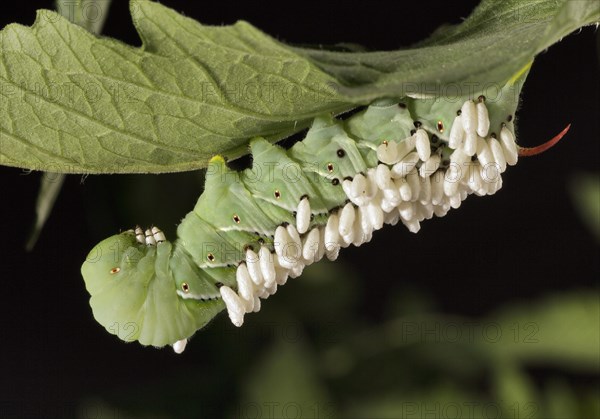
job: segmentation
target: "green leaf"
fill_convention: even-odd
[[[486,417],[482,407],[493,403],[476,394],[470,392],[449,380],[440,380],[429,388],[421,390],[416,386],[409,391],[392,388],[383,393],[379,392],[373,395],[368,393],[351,399],[341,417],[354,418],[377,418],[385,419],[408,418],[477,418]],[[398,360],[398,362],[406,362],[406,360]]]
[[[90,32],[96,34],[101,34],[112,0],[56,0],[56,8],[57,12],[72,22],[84,28]]]
[[[531,62],[536,55],[580,27],[600,22],[600,2],[595,1],[547,0],[511,0],[499,2],[495,0],[484,0],[464,22],[458,25],[442,27],[427,40],[412,48],[389,52],[344,53],[310,49],[295,49],[339,81],[338,89],[349,100],[356,102],[367,102],[383,96],[402,96],[407,94],[456,95],[459,88],[463,95],[478,93],[494,85],[502,85]]]
[[[57,198],[60,192],[66,176],[63,174],[46,172],[42,174],[40,181],[40,189],[37,197],[35,209],[36,209],[36,219],[31,233],[26,244],[26,250],[31,251],[34,247],[43,228],[51,212]]]
[[[210,157],[219,153],[230,157],[245,154],[247,139],[259,135],[267,136],[274,141],[308,125],[314,116],[329,111],[340,111],[348,108],[329,87],[333,79],[291,50],[244,22],[227,27],[207,27],[156,3],[144,0],[132,2],[133,18],[144,44],[141,49],[130,47],[115,40],[98,38],[51,11],[39,11],[35,24],[30,28],[10,24],[1,32],[0,83],[3,99],[0,105],[0,164],[45,170],[50,162],[64,173],[160,172],[189,170],[205,167]]]
[[[274,417],[331,418],[337,417],[334,406],[330,399],[327,389],[320,379],[315,368],[315,361],[311,358],[309,349],[300,342],[293,342],[278,340],[266,352],[264,358],[257,361],[254,369],[244,387],[241,406],[241,411],[237,411],[232,417],[245,417],[249,415],[259,417]]]
[[[548,298],[535,304],[530,303],[509,308],[493,317],[493,321],[486,323],[485,332],[481,334],[483,348],[489,350],[491,355],[500,361],[505,360],[525,363],[529,365],[556,365],[578,371],[600,371],[600,360],[598,356],[598,348],[600,348],[600,303],[597,293],[591,290],[587,292],[579,292]]]
[[[508,417],[537,417],[535,414],[539,408],[539,396],[536,390],[535,385],[531,379],[513,360],[508,359],[504,359],[493,365],[493,387],[495,395],[495,399],[499,402],[504,412],[513,412],[513,415],[508,415]]]
[[[545,409],[546,411],[544,417],[562,419],[564,419],[576,416],[573,414],[579,410],[578,404],[577,395],[572,387],[570,387],[566,380],[559,378],[554,378],[547,380],[546,389],[544,396],[545,402]],[[580,414],[579,417],[596,417],[594,416],[585,416]]]
[[[578,173],[572,176],[569,183],[569,188],[573,202],[581,217],[588,227],[591,232],[595,234],[596,238],[600,241],[600,177],[598,173]]]
[[[111,39],[99,39],[51,12],[42,11],[32,28],[9,24],[0,34],[0,95],[0,164],[39,170],[59,163],[61,172],[112,173],[185,171],[205,167],[209,158],[218,153],[233,159],[246,153],[248,139],[261,135],[274,142],[306,127],[316,114],[341,112],[379,97],[429,93],[444,94],[451,83],[466,93],[481,91],[492,83],[503,83],[528,66],[535,55],[578,27],[600,21],[600,5],[595,1],[485,1],[460,25],[444,28],[417,47],[391,52],[336,52],[288,47],[243,21],[227,27],[206,27],[159,4],[146,0],[131,2],[133,21],[143,41],[143,48],[133,48]]]

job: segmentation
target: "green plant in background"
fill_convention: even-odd
[[[505,85],[542,50],[577,28],[600,20],[600,11],[594,2],[503,2],[502,6],[486,1],[462,25],[443,29],[415,49],[386,53],[341,53],[285,47],[244,22],[224,28],[204,27],[153,2],[132,2],[132,14],[145,46],[138,50],[113,41],[98,39],[52,15],[39,19],[32,29],[13,26],[4,29],[2,39],[3,81],[15,86],[72,85],[72,98],[49,99],[43,95],[30,107],[10,98],[2,104],[0,163],[8,165],[69,173],[162,172],[203,168],[215,153],[234,159],[247,151],[248,139],[260,135],[273,143],[310,125],[314,118],[325,113],[339,113],[385,96],[428,104],[421,87],[433,81],[439,92],[452,85]],[[420,305],[375,329],[337,330],[333,342],[319,319],[338,313],[348,325],[359,322],[341,308],[352,304],[351,295],[341,295],[330,307],[314,307],[312,313],[294,312],[280,306],[260,313],[265,320],[274,315],[296,326],[295,316],[311,319],[316,331],[277,335],[263,359],[251,368],[241,368],[247,377],[224,416],[242,417],[296,417],[297,410],[305,417],[420,417],[434,412],[439,417],[495,417],[491,412],[498,409],[504,417],[595,417],[599,402],[591,392],[576,394],[559,378],[540,391],[532,383],[524,368],[543,359],[566,369],[598,369],[598,298],[577,294],[540,302],[538,307],[514,307],[489,319],[432,318]],[[283,79],[300,98],[291,102],[282,96],[263,106],[249,105],[222,86],[256,80],[261,85],[277,85]],[[368,392],[358,394],[351,383],[364,380],[364,365],[380,365],[383,373]],[[146,405],[112,397],[112,402],[139,417],[162,411],[160,405]],[[318,292],[328,292],[326,278],[344,267],[327,266],[308,270],[307,276],[321,276]],[[204,409],[200,403],[183,406],[174,403],[164,410],[175,417]],[[234,336],[219,343],[244,352],[244,339]],[[429,135],[437,131],[438,113],[423,118]],[[475,383],[482,373],[493,383],[491,391],[481,391]],[[454,63],[455,55],[477,52],[479,61]],[[421,329],[441,330],[433,343],[422,339]],[[286,380],[292,387],[281,385],[281,365],[293,365]],[[183,378],[163,385],[173,391],[187,384]],[[73,54],[43,54],[48,51],[61,51],[66,38]],[[534,329],[540,323],[557,325],[551,333]],[[47,123],[35,127],[27,124],[27,116]],[[249,329],[248,341],[255,341],[262,331]],[[114,92],[124,93],[129,100],[114,101]],[[207,385],[200,384],[208,398],[216,396]],[[430,379],[419,382],[424,370],[429,370]],[[57,113],[61,115],[60,130],[53,119]],[[533,338],[545,345],[526,345]],[[414,359],[414,365],[403,364],[402,359]],[[502,331],[503,338],[493,334],[494,328]],[[207,377],[216,377],[218,371],[206,372]],[[524,19],[507,19],[517,13]],[[454,65],[440,73],[445,63]],[[409,131],[395,141],[410,137]],[[474,99],[483,91],[472,91]],[[483,48],[493,42],[494,50]],[[15,114],[26,115],[14,121]]]
[[[589,228],[595,235],[597,239],[600,239],[600,182],[598,173],[593,174],[589,173],[577,173],[570,181],[570,187],[574,202],[581,214],[582,218],[589,227]]]

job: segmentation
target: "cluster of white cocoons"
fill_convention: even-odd
[[[286,283],[289,277],[295,278],[301,275],[304,267],[318,261],[327,253],[330,257],[335,254],[325,250],[326,228],[316,226],[308,232],[311,216],[311,210],[309,200],[305,197],[299,202],[296,218],[296,225],[287,224],[277,227],[274,236],[274,243],[275,253],[271,253],[268,247],[263,244],[257,252],[250,248],[245,249],[245,260],[239,264],[236,271],[237,293],[230,287],[224,285],[220,287],[220,294],[227,308],[229,316],[233,324],[238,327],[243,324],[245,314],[251,312],[258,312],[261,307],[261,299],[265,299],[277,292],[277,287]]]
[[[432,218],[434,214],[439,217],[443,216],[452,208],[458,208],[466,197],[473,193],[480,196],[493,194],[502,187],[502,174],[508,165],[517,164],[518,151],[514,135],[506,125],[501,126],[499,140],[494,132],[489,136],[490,121],[484,99],[480,98],[476,105],[473,101],[466,101],[452,124],[447,144],[451,152],[447,163],[442,165],[442,152],[444,147],[439,147],[432,154],[428,132],[419,127],[414,134],[398,143],[394,142],[385,142],[377,148],[377,153],[380,163],[376,169],[370,169],[367,175],[371,184],[374,183],[378,190],[369,204],[379,206],[384,213],[385,223],[394,224],[400,219],[412,233],[419,231],[421,221]],[[351,200],[358,205],[363,203],[356,200],[350,195]]]
[[[129,230],[129,232],[134,233],[137,241],[141,244],[145,244],[149,246],[154,246],[167,240],[163,232],[157,227],[153,227],[144,231],[141,227],[137,226],[134,230]]]
[[[336,260],[340,249],[353,245],[358,246],[371,240],[373,232],[382,228],[384,224],[396,225],[400,220],[413,234],[419,231],[421,220],[444,216],[451,208],[458,208],[466,197],[473,193],[479,196],[494,194],[502,185],[501,175],[509,165],[517,164],[518,151],[514,135],[506,125],[502,126],[499,135],[489,134],[490,122],[484,98],[480,98],[476,103],[470,100],[464,103],[452,125],[447,143],[432,147],[427,131],[419,127],[412,135],[398,142],[385,140],[377,149],[378,165],[343,181],[342,186],[348,201],[343,207],[330,213],[326,225],[310,229],[311,211],[309,198],[303,197],[298,205],[295,225],[284,225],[277,227],[274,237],[275,254],[263,245],[257,253],[250,249],[246,250],[246,259],[237,268],[237,293],[230,287],[221,285],[220,292],[232,323],[238,327],[242,325],[245,313],[260,311],[260,298],[266,298],[275,293],[279,285],[283,285],[289,277],[295,278],[301,274],[304,268],[326,256],[331,260]],[[450,150],[449,163],[443,164],[443,149]]]

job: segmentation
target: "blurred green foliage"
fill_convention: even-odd
[[[261,312],[248,318],[243,328],[235,329],[222,317],[193,338],[182,357],[187,358],[186,368],[153,386],[152,394],[123,388],[92,395],[82,403],[82,412],[95,412],[93,417],[146,418],[150,417],[277,418],[600,418],[597,383],[582,386],[569,379],[571,373],[596,376],[600,370],[600,306],[597,294],[582,291],[550,296],[534,303],[513,304],[485,318],[469,318],[440,314],[421,296],[411,298],[416,302],[408,312],[378,324],[356,316],[362,282],[343,264],[321,263],[308,268],[300,280],[294,280],[266,302]],[[202,357],[210,358],[211,368],[195,366]],[[392,305],[399,295],[389,295],[388,303]],[[545,371],[541,380],[537,372],[541,368]]]
[[[575,207],[579,212],[583,221],[585,222],[589,229],[595,236],[598,241],[600,241],[600,173],[577,173],[571,177],[570,184],[570,190]]]

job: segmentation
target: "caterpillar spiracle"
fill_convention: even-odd
[[[176,240],[170,243],[156,226],[145,231],[138,227],[101,241],[92,251],[81,268],[94,316],[104,327],[124,340],[160,347],[170,344],[178,354],[184,350],[187,339],[225,308],[234,326],[241,326],[247,313],[260,311],[261,299],[266,299],[290,278],[298,277],[305,267],[325,257],[335,261],[341,248],[370,241],[373,233],[388,224],[402,223],[415,234],[423,220],[443,216],[470,195],[492,195],[500,189],[506,167],[517,163],[520,149],[515,142],[514,118],[524,74],[501,88],[494,100],[480,96],[457,98],[404,98],[379,100],[344,121],[325,115],[315,118],[304,139],[287,150],[258,137],[249,142],[253,167],[239,172],[229,169],[222,157],[214,157],[207,168],[205,189],[195,206],[178,227]],[[116,323],[136,325],[132,330],[110,327]]]

